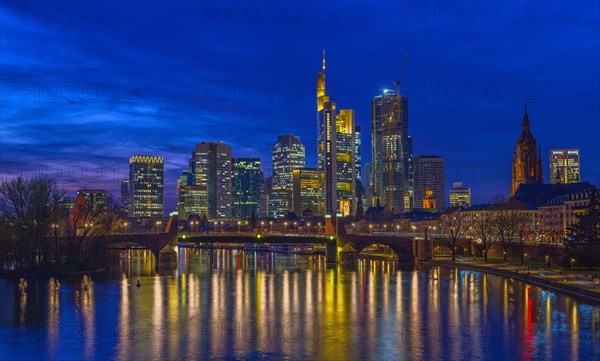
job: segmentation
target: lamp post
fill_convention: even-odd
[[[318,229],[317,233],[320,234],[321,232],[321,222],[319,222],[318,225]]]
[[[570,260],[570,269],[572,273],[573,270],[573,264],[575,261],[574,257],[573,259],[572,257]]]
[[[336,213],[336,242],[338,237],[339,231],[338,233],[339,229],[339,219],[344,215],[340,213]]]
[[[127,228],[128,224],[126,221],[124,224],[125,234],[127,234]]]
[[[270,232],[271,234],[273,230],[272,229],[273,222],[271,221],[269,221],[270,228]]]
[[[396,225],[396,229],[398,233],[399,236],[400,234],[400,225]]]
[[[261,232],[265,233],[264,232],[264,221],[261,221]]]
[[[385,234],[387,228],[387,224],[385,224],[383,225],[384,231]]]
[[[369,234],[372,234],[372,229],[373,225],[371,224],[369,224]]]
[[[355,225],[356,227],[355,223],[352,223],[352,233],[355,234],[356,234],[356,232]]]
[[[237,222],[238,226],[238,233],[241,233],[241,221],[239,221]]]
[[[294,223],[296,234],[298,234],[298,227],[297,222],[294,222]]]
[[[287,234],[287,224],[288,224],[286,220],[284,223],[284,232],[282,233]]]
[[[58,262],[58,243],[57,234],[58,224],[52,224],[53,232],[54,230],[55,246],[55,262]]]
[[[156,223],[156,233],[159,233],[159,226],[161,223],[162,222],[158,221]]]

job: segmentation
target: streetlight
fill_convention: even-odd
[[[272,228],[273,222],[271,221],[269,221],[270,229],[271,234],[272,232]]]
[[[385,224],[383,226],[384,230],[384,234],[386,232],[387,224]]]
[[[54,231],[55,245],[55,262],[59,261],[58,260],[58,243],[57,234],[58,224],[52,224],[52,227]]]
[[[241,233],[241,221],[239,221],[237,222],[238,226],[238,233]]]
[[[287,234],[287,223],[288,225],[287,221],[285,222],[284,223],[284,227],[285,225],[284,229],[284,233]]]
[[[221,226],[220,229],[220,233],[222,233],[224,228],[224,221],[220,221]]]
[[[356,234],[355,225],[356,227],[355,223],[352,223],[353,234]]]
[[[372,229],[373,225],[371,224],[369,224],[369,233],[372,234]]]
[[[158,221],[156,223],[156,233],[159,233],[159,226],[161,223],[162,222]]]
[[[261,221],[261,230],[264,234],[264,221]]]
[[[318,222],[318,233],[321,233],[321,222]]]
[[[398,233],[399,235],[400,233],[400,226],[398,225],[396,225],[396,229]]]
[[[575,261],[574,257],[573,259],[572,257],[570,261],[570,267],[572,273],[573,270],[573,264]]]
[[[309,223],[311,222],[307,223],[308,230],[308,234],[310,234],[310,229],[311,223]]]
[[[336,241],[338,238],[339,231],[338,233],[339,227],[339,219],[344,216],[343,215],[342,213],[336,213]]]
[[[294,222],[294,225],[296,229],[296,234],[298,234],[298,231],[297,222]]]
[[[411,225],[411,229],[413,230],[413,233],[416,233],[416,226],[415,225]]]

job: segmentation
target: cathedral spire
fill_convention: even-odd
[[[527,102],[525,102],[524,109],[523,127],[524,132],[525,131],[529,131],[530,127],[528,115],[527,108]]]

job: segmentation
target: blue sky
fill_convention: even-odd
[[[316,166],[316,120],[315,77],[321,66],[321,50],[326,48],[328,91],[340,108],[355,108],[357,123],[363,127],[363,161],[370,160],[370,99],[392,84],[400,70],[404,55],[408,54],[401,92],[409,97],[409,133],[413,136],[414,155],[437,154],[446,158],[448,183],[458,180],[473,188],[474,201],[483,202],[509,190],[512,150],[521,130],[524,100],[528,102],[532,131],[542,148],[544,178],[548,181],[548,153],[550,148],[581,147],[582,179],[600,185],[600,26],[598,1],[478,2],[374,2],[320,1],[294,2],[183,1],[175,2],[5,2],[0,7],[0,146],[3,178],[22,173],[42,173],[56,177],[69,192],[84,186],[118,192],[120,179],[127,175],[129,156],[137,154],[163,155],[166,159],[166,209],[174,209],[175,180],[185,167],[195,144],[204,140],[228,142],[236,156],[260,156],[269,175],[271,150],[278,134],[292,133],[300,136],[307,149],[307,165]]]

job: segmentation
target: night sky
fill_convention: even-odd
[[[0,25],[1,103],[1,158],[3,179],[19,174],[45,174],[55,177],[69,193],[81,187],[102,188],[118,194],[120,180],[128,175],[128,157],[138,154],[165,156],[166,212],[175,208],[175,180],[186,166],[196,142],[221,140],[231,145],[235,156],[260,156],[266,175],[271,173],[271,150],[278,134],[298,134],[307,149],[307,166],[316,166],[316,111],[315,78],[321,66],[321,51],[326,48],[328,93],[340,108],[354,108],[363,132],[363,163],[370,160],[371,97],[392,86],[400,71],[405,53],[408,57],[403,77],[402,94],[409,96],[409,134],[413,136],[414,155],[436,154],[446,158],[448,189],[452,181],[462,181],[472,189],[475,203],[487,202],[497,193],[509,193],[513,147],[521,131],[524,100],[528,105],[532,131],[541,146],[544,178],[548,182],[548,155],[550,148],[581,147],[582,179],[600,185],[600,47],[599,6],[597,1],[477,2],[428,2],[412,1],[369,3],[338,1],[274,2],[105,2],[44,3],[7,1],[2,3]]]

